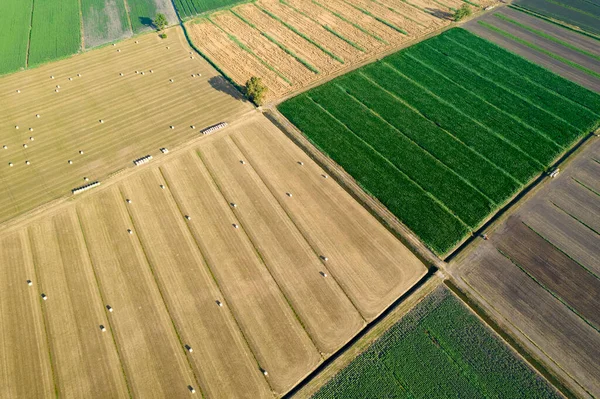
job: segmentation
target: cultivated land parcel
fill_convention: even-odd
[[[44,397],[56,390],[60,396],[87,397],[140,397],[189,395],[189,385],[207,397],[270,397],[283,394],[345,343],[427,273],[424,265],[371,215],[264,117],[258,114],[202,140],[194,147],[182,148],[127,176],[121,177],[70,202],[59,205],[25,223],[4,230],[0,236],[0,286],[3,339],[0,347],[6,367],[0,367],[1,397]]]
[[[368,192],[377,198],[438,254],[446,254],[580,138],[596,129],[600,123],[600,96],[553,74],[461,29],[453,29],[282,103],[278,109],[304,133],[314,144],[338,163]]]
[[[200,57],[191,55],[180,27],[168,30],[168,38],[163,40],[153,35],[147,35],[52,64],[0,78],[0,180],[0,221],[5,220],[69,193],[71,189],[87,184],[84,178],[94,181],[133,164],[133,160],[149,154],[158,154],[160,147],[171,147],[197,137],[200,129],[219,122],[233,120],[252,109],[250,105],[241,101],[238,93]]]

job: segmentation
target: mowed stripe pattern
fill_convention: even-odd
[[[461,29],[453,29],[337,79],[281,104],[278,109],[309,137],[311,141],[348,171],[367,191],[376,197],[438,254],[445,254],[479,226],[496,210],[582,136],[596,129],[600,123],[600,96],[552,74]]]
[[[133,160],[145,155],[158,153],[160,147],[171,147],[197,137],[201,128],[224,121],[230,121],[252,108],[240,100],[237,93],[202,58],[191,56],[180,27],[168,30],[168,38],[163,40],[153,35],[141,36],[113,47],[108,47],[22,73],[0,78],[0,101],[4,105],[0,110],[0,148],[1,163],[0,168],[0,220],[3,221],[56,198],[69,194],[71,189],[86,184],[85,176],[91,181],[104,178],[111,173],[131,165]]]
[[[30,300],[35,316],[18,321],[2,307],[3,334],[9,336],[13,324],[38,335],[17,345],[31,356],[25,357],[7,350],[7,361],[13,370],[33,369],[37,383],[31,382],[42,393],[57,389],[77,396],[100,390],[110,396],[156,397],[189,395],[191,389],[206,397],[266,398],[284,394],[424,276],[427,269],[397,239],[324,172],[262,115],[258,113],[205,139],[198,146],[171,152],[161,163],[142,166],[139,171],[38,215],[29,224],[11,227],[0,237],[2,265],[19,265],[18,269],[2,267],[2,287],[21,302],[6,301],[24,308]],[[2,371],[10,393],[18,392],[21,376]],[[40,298],[43,289],[48,300]]]

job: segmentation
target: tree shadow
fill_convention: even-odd
[[[427,11],[434,16],[438,18],[443,19],[453,20],[453,15],[452,13],[440,10],[441,9],[426,8],[426,12]]]
[[[143,25],[150,28],[154,28],[154,25],[152,19],[148,17],[139,17],[139,22]]]
[[[208,81],[212,88],[227,94],[238,100],[246,101],[245,97],[231,84],[222,76],[218,75],[220,76],[215,76],[211,77]]]

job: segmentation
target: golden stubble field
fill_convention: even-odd
[[[256,114],[122,176],[113,177],[101,187],[49,208],[24,223],[5,228],[0,236],[0,259],[5,267],[0,268],[1,330],[0,397],[46,397],[54,392],[66,397],[188,397],[192,390],[207,397],[237,397],[256,398],[281,396],[338,349],[425,275],[427,269],[414,255],[264,116]]]
[[[460,0],[383,0],[379,1],[363,0],[337,0],[317,1],[295,0],[259,0],[188,22],[186,26],[195,45],[238,84],[243,85],[252,76],[260,76],[269,89],[268,100],[275,100],[309,85],[316,81],[391,50],[450,24],[450,15],[464,3]],[[492,4],[493,0],[480,1],[481,7]]]
[[[252,109],[248,103],[240,101],[239,94],[203,59],[190,49],[180,27],[167,30],[168,39],[159,39],[156,34],[149,34],[33,69],[0,78],[0,199],[0,222],[32,209],[44,203],[69,194],[71,189],[105,177],[114,172],[133,165],[132,161],[143,156],[160,154],[159,148],[178,145],[198,136],[201,129],[222,121],[230,122]]]

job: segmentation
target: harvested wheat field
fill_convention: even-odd
[[[198,49],[236,83],[242,86],[252,76],[261,77],[268,88],[267,101],[272,101],[297,91],[322,78],[340,71],[449,25],[454,7],[460,7],[461,1],[441,2],[430,0],[416,0],[412,1],[388,0],[374,2],[370,0],[340,0],[318,1],[288,0],[259,0],[188,22],[186,26],[192,40]]]
[[[252,109],[250,105],[241,101],[238,94],[209,64],[190,49],[180,27],[167,30],[168,39],[161,39],[155,34],[150,34],[40,67],[0,78],[0,182],[0,221],[4,221],[49,201],[69,194],[72,189],[106,177],[113,172],[133,165],[132,161],[148,154],[159,154],[159,148],[176,146],[197,136],[200,129],[219,122],[232,120]]]
[[[49,206],[22,224],[5,227],[0,237],[0,261],[19,267],[4,270],[0,278],[4,362],[0,369],[3,396],[47,397],[53,390],[66,397],[184,397],[193,392],[208,397],[265,398],[282,396],[426,275],[426,268],[413,254],[264,116],[258,113],[126,174],[108,179],[102,186],[65,202]]]
[[[594,137],[576,158],[568,163],[560,174],[541,188],[500,225],[488,233],[488,240],[480,243],[471,254],[457,264],[457,273],[466,289],[478,299],[548,367],[560,376],[572,389],[583,397],[597,397],[600,393],[600,367],[597,360],[600,356],[600,306],[598,302],[600,295],[600,198],[600,141]]]

